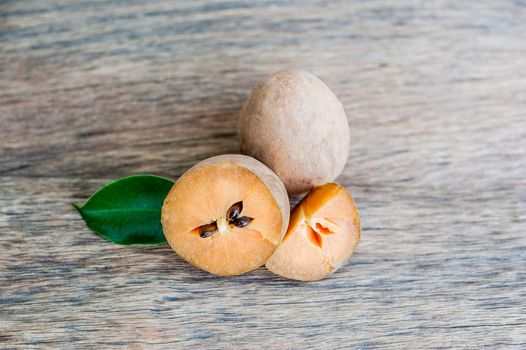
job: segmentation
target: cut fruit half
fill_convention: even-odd
[[[360,237],[360,225],[359,214],[352,198],[345,188],[337,184],[329,183],[312,189],[306,196],[294,209],[291,216],[289,227],[281,243],[265,266],[274,273],[287,278],[305,281],[319,280],[328,276],[349,259],[357,245]]]
[[[191,264],[216,275],[238,275],[264,265],[279,243],[288,225],[290,208],[286,190],[279,178],[268,168],[260,162],[248,156],[236,155],[225,155],[210,158],[199,163],[186,172],[174,185],[165,200],[162,210],[162,224],[167,241],[175,252]]]

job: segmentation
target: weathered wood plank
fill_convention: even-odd
[[[522,348],[526,346],[526,82],[526,5],[520,1],[454,2],[297,2],[87,1],[0,1],[0,348],[9,348],[297,348]],[[91,234],[68,203],[85,199],[101,185],[117,177],[145,171],[175,178],[196,162],[212,155],[237,151],[235,128],[237,113],[253,85],[266,74],[283,67],[302,67],[322,77],[341,99],[349,116],[352,141],[351,156],[340,180],[354,195],[362,216],[363,238],[351,262],[325,281],[305,284],[281,279],[262,268],[247,275],[227,279],[214,277],[187,265],[166,247],[142,248],[114,246]]]

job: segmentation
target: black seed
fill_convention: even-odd
[[[214,222],[213,223],[205,225],[200,226],[199,229],[199,234],[201,238],[206,238],[210,236],[218,231],[217,224],[218,223]]]
[[[232,222],[230,223],[236,227],[241,228],[245,227],[249,225],[253,219],[253,218],[245,216],[241,217],[240,217],[232,221]]]
[[[228,210],[227,213],[227,218],[230,222],[238,218],[243,208],[243,203],[244,202],[240,201],[231,206]]]

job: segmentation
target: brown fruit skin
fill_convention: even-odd
[[[336,96],[320,79],[309,73],[299,70],[281,70],[269,76],[258,83],[245,103],[240,113],[238,128],[241,153],[251,156],[261,161],[273,170],[281,178],[290,196],[306,192],[315,186],[333,181],[342,171],[348,158],[350,138],[347,118],[342,105]]]

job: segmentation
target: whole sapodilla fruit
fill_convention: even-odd
[[[271,168],[280,178],[291,195],[304,193],[314,186],[333,181],[341,172],[348,158],[350,141],[348,121],[342,105],[336,96],[320,79],[309,73],[297,70],[281,70],[264,79],[258,83],[245,103],[241,111],[238,126],[241,153],[255,157]]]
[[[168,242],[174,251],[189,263],[211,273],[224,276],[242,274],[265,264],[276,248],[288,226],[290,210],[288,197],[284,186],[279,178],[270,169],[260,162],[250,157],[241,155],[223,155],[210,158],[195,165],[177,180],[164,201],[161,219],[164,233]]]
[[[345,188],[332,182],[312,189],[302,201],[293,210],[288,230],[281,243],[265,265],[272,272],[287,278],[305,281],[319,280],[328,276],[349,259],[357,245],[360,237],[360,222],[358,212],[352,198]]]

